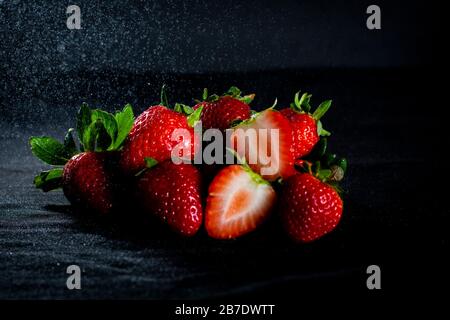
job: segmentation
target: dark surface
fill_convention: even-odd
[[[278,71],[254,73],[199,75],[170,75],[111,73],[52,74],[45,81],[17,86],[9,84],[1,106],[0,162],[0,298],[209,298],[229,296],[292,297],[314,290],[318,292],[342,291],[367,293],[365,268],[371,264],[379,264],[382,270],[382,286],[385,293],[416,294],[425,286],[443,286],[447,278],[444,273],[444,252],[448,252],[448,234],[442,220],[449,213],[443,197],[446,189],[439,186],[436,177],[443,174],[437,157],[447,145],[443,127],[444,110],[437,96],[422,93],[439,91],[430,83],[431,75],[419,69],[363,70],[331,70]],[[73,116],[81,101],[113,109],[127,102],[133,103],[136,111],[142,111],[152,102],[157,101],[157,93],[162,82],[168,83],[172,95],[184,102],[191,102],[186,97],[199,96],[204,86],[221,91],[232,84],[257,94],[255,108],[269,106],[277,95],[280,105],[286,105],[298,88],[314,93],[313,102],[317,103],[328,98],[333,98],[333,107],[323,120],[327,129],[333,132],[330,142],[331,148],[348,158],[350,167],[344,186],[346,193],[343,219],[335,231],[317,242],[306,245],[295,245],[284,236],[275,218],[261,230],[240,240],[225,242],[208,239],[203,232],[192,239],[182,239],[157,226],[134,221],[129,212],[123,212],[123,221],[80,218],[73,214],[61,191],[43,194],[32,186],[33,176],[44,166],[32,157],[27,144],[27,137],[44,133],[61,137],[67,128],[74,125]],[[81,265],[83,272],[82,291],[70,291],[65,288],[66,268],[70,264]]]

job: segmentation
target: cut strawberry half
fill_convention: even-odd
[[[229,239],[239,237],[252,231],[260,225],[270,213],[276,201],[276,194],[271,185],[248,167],[239,165],[231,165],[221,170],[213,180],[209,188],[205,216],[205,225],[208,235],[217,239]]]
[[[268,109],[260,113],[253,115],[251,119],[245,121],[234,127],[231,137],[232,147],[237,153],[239,157],[244,158],[252,170],[259,174],[265,179],[269,181],[273,181],[281,177],[285,179],[294,174],[295,174],[293,154],[291,150],[292,143],[291,128],[288,120],[279,112],[271,109]]]

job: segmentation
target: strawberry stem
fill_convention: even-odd
[[[169,104],[167,95],[166,90],[166,84],[163,84],[161,88],[160,97],[160,101],[161,105],[165,106],[165,107],[169,108]]]

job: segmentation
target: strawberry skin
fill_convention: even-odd
[[[212,182],[209,188],[205,213],[205,225],[207,233],[212,237],[218,239],[227,239],[239,237],[252,231],[263,222],[270,213],[276,201],[276,195],[274,189],[258,175],[254,173],[249,169],[239,165],[231,165],[221,170]]]
[[[203,106],[201,117],[202,125],[203,129],[215,128],[223,131],[230,127],[235,120],[247,120],[250,116],[250,109],[249,105],[237,99],[230,96],[224,96],[213,102],[202,102],[193,107],[194,111],[201,106]]]
[[[288,120],[279,112],[271,109],[268,109],[234,127],[234,131],[231,136],[231,141],[233,147],[241,158],[245,158],[252,170],[259,174],[265,179],[269,181],[274,181],[280,177],[284,179],[295,174],[294,165],[294,160],[292,152],[292,130]],[[270,129],[277,129],[279,134],[279,141],[271,141]],[[275,169],[273,173],[267,174],[262,171],[263,167],[267,169],[271,167]],[[238,144],[245,145],[245,153],[238,150]],[[256,139],[248,135],[249,131],[255,130],[256,134]],[[265,145],[267,150],[259,148]],[[274,154],[270,154],[272,149],[274,150]],[[261,129],[269,129],[262,132]],[[270,158],[270,161],[266,159],[266,157]]]
[[[122,151],[121,164],[122,170],[127,174],[133,174],[146,167],[144,161],[145,157],[150,157],[160,162],[171,158],[171,153],[173,149],[181,140],[177,141],[172,141],[172,133],[177,129],[186,129],[191,134],[183,140],[183,147],[186,152],[185,157],[191,157],[194,152],[194,133],[193,128],[188,125],[187,120],[185,116],[166,107],[161,105],[157,105],[149,108],[137,117],[125,143]]]
[[[317,132],[317,127],[316,120],[309,115],[309,114],[297,112],[289,108],[286,108],[279,111],[289,120],[291,125],[293,141],[292,146],[292,151],[294,155],[295,159],[301,158],[305,156],[310,153],[313,148],[319,140],[319,136]]]
[[[84,152],[73,156],[65,165],[63,171],[62,184],[63,190],[65,195],[73,205],[86,209],[91,209],[101,214],[107,214],[113,208],[114,194],[114,170],[117,163],[114,158],[116,154],[112,152]]]
[[[203,216],[201,198],[201,177],[197,168],[189,164],[183,164],[175,165],[171,160],[167,160],[144,172],[137,183],[137,197],[140,204],[145,210],[154,214],[162,221],[168,224],[170,228],[179,233],[186,236],[191,236],[195,234],[201,226]]]
[[[304,173],[300,173],[290,178],[284,182],[280,193],[279,210],[284,227],[290,237],[295,240],[301,242],[309,242],[319,238],[333,230],[340,220],[343,209],[343,203],[338,193],[330,186],[322,182],[310,174]]]

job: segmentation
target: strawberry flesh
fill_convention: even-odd
[[[258,227],[267,217],[270,213],[276,200],[276,195],[274,189],[266,182],[262,180],[259,176],[240,165],[232,165],[222,169],[214,179],[209,187],[205,215],[205,225],[207,232],[211,237],[219,239],[227,239],[239,237],[252,231]]]
[[[255,116],[255,117],[236,126],[231,136],[232,146],[241,158],[245,158],[252,170],[259,174],[265,179],[269,181],[273,181],[281,177],[285,179],[294,174],[295,174],[294,165],[294,160],[291,148],[292,146],[292,131],[289,122],[280,112],[268,109]],[[273,142],[271,132],[274,129],[278,130],[278,140]],[[245,146],[245,150],[239,150],[239,145]],[[252,136],[251,131],[257,133]]]

